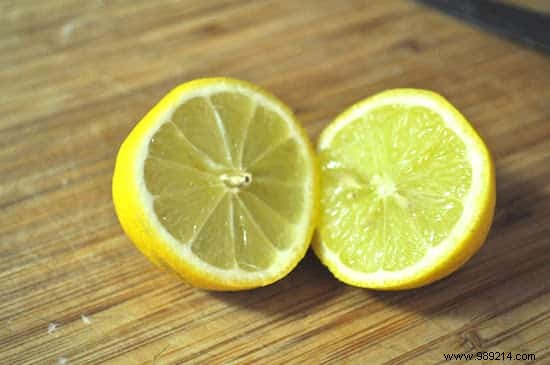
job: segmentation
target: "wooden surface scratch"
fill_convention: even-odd
[[[50,1],[2,1],[0,12],[0,364],[444,364],[444,353],[499,351],[537,355],[535,360],[503,363],[550,364],[550,57],[483,32],[411,1],[223,1]],[[495,222],[485,247],[462,269],[447,279],[421,289],[390,294],[345,286],[333,278],[310,253],[288,277],[268,287],[241,293],[214,293],[195,289],[154,267],[127,241],[116,219],[111,200],[110,185],[117,148],[134,124],[171,88],[192,78],[221,75],[244,79],[267,88],[293,108],[314,141],[324,126],[347,106],[378,91],[396,87],[430,88],[444,95],[464,113],[486,141],[496,160],[498,197]]]

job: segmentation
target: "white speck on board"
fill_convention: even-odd
[[[59,324],[53,322],[48,324],[48,328],[47,330],[48,334],[51,334],[59,328]]]
[[[87,324],[91,324],[92,322],[91,318],[83,314],[81,314],[81,318],[84,323]]]

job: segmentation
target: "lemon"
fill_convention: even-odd
[[[212,78],[192,81],[179,86],[166,95],[134,128],[120,147],[113,176],[113,199],[121,226],[136,246],[153,262],[176,273],[196,287],[218,290],[239,290],[267,285],[283,277],[296,266],[307,250],[315,227],[319,201],[318,172],[314,152],[306,135],[289,109],[272,95],[246,82],[225,78]]]
[[[322,133],[319,139],[318,150],[321,167],[321,210],[319,238],[313,245],[315,253],[337,278],[346,283],[357,286],[385,290],[413,288],[428,284],[453,272],[467,261],[482,246],[491,225],[495,201],[495,180],[493,163],[486,145],[464,117],[444,98],[432,92],[412,89],[398,89],[383,92],[356,104],[337,117]]]

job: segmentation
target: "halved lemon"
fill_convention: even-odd
[[[316,160],[308,138],[289,109],[272,95],[246,82],[225,78],[212,78],[192,81],[173,89],[137,124],[123,143],[118,154],[113,180],[113,198],[117,214],[124,231],[139,249],[156,264],[170,269],[195,286],[214,290],[235,290],[252,288],[269,284],[285,276],[297,264],[307,251],[316,222],[318,199],[318,176]]]
[[[465,263],[482,246],[491,225],[495,201],[495,179],[493,163],[486,145],[465,118],[444,98],[432,92],[412,89],[399,89],[383,92],[356,104],[337,117],[320,135],[318,150],[321,167],[321,210],[319,238],[312,246],[316,254],[335,276],[344,282],[355,286],[387,290],[414,288],[430,283],[451,273]]]

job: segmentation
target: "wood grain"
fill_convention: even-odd
[[[515,363],[550,364],[550,57],[477,30],[413,2],[397,1],[88,1],[7,1],[0,2],[0,364],[272,364],[444,364],[444,353],[499,351],[536,354],[536,360]],[[243,293],[213,293],[195,289],[152,266],[125,238],[114,215],[109,190],[116,152],[122,140],[139,118],[171,88],[194,77],[222,75],[245,79],[269,89],[292,107],[313,138],[340,111],[360,99],[387,88],[412,87],[432,89],[445,95],[468,117],[488,144],[496,160],[498,196],[495,222],[486,245],[463,269],[443,281],[421,289],[394,293],[382,293],[345,286],[334,279],[310,253],[290,276],[272,286]]]

